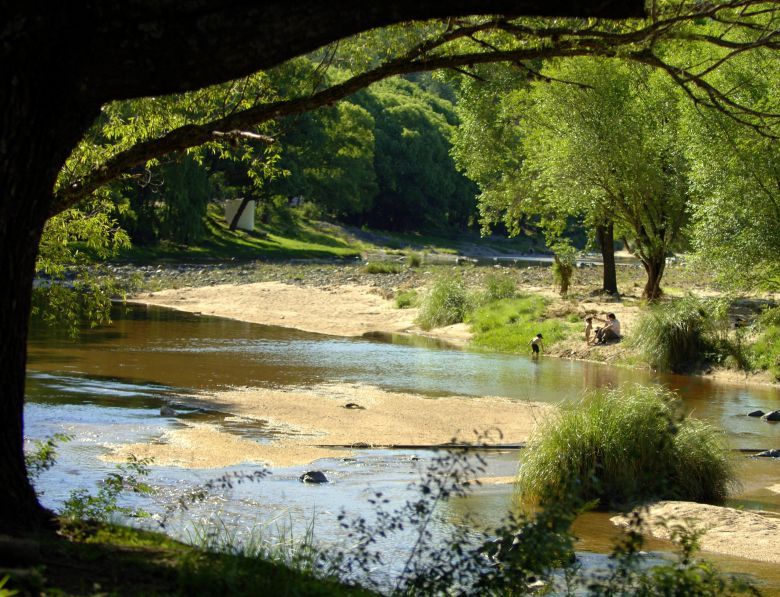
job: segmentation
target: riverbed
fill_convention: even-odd
[[[577,400],[586,389],[629,383],[662,383],[681,393],[685,409],[724,428],[734,448],[778,448],[778,426],[744,416],[753,409],[780,409],[780,393],[773,388],[718,384],[699,378],[654,375],[647,372],[548,358],[536,361],[512,355],[484,354],[454,349],[434,340],[396,335],[342,338],[140,306],[117,309],[112,327],[84,331],[76,342],[41,328],[34,329],[30,341],[26,433],[31,438],[43,438],[62,431],[75,437],[63,446],[57,465],[39,480],[45,504],[56,508],[74,488],[92,487],[116,466],[107,457],[122,445],[164,441],[166,433],[195,425],[214,426],[242,439],[262,444],[291,431],[211,407],[202,396],[245,386],[280,391],[291,388],[320,388],[336,385],[412,394],[433,399],[444,396],[474,397],[495,396],[511,400],[558,404]],[[370,499],[377,490],[399,505],[415,494],[408,484],[418,478],[436,453],[425,450],[344,449],[308,465],[274,467],[263,481],[241,484],[224,496],[215,495],[177,520],[173,531],[186,535],[199,527],[188,522],[217,518],[244,537],[260,529],[270,537],[282,527],[300,535],[311,523],[320,541],[337,541],[339,534],[337,516],[342,507],[350,516],[371,513]],[[484,452],[487,466],[479,475],[498,483],[486,483],[469,497],[452,501],[436,524],[443,530],[471,515],[471,525],[488,527],[496,523],[512,504],[512,485],[502,482],[516,474],[518,450]],[[780,512],[780,495],[768,489],[780,481],[780,462],[735,454],[741,465],[742,489],[733,497],[732,506]],[[179,494],[227,472],[248,472],[262,467],[241,465],[197,469],[152,465],[150,481],[159,492],[151,509],[161,510]],[[590,562],[601,562],[615,531],[606,514],[588,514],[577,523],[581,554]],[[748,571],[780,588],[780,576],[769,566],[737,558],[714,558],[729,570]],[[324,471],[332,482],[321,486],[302,485],[297,478],[311,468]],[[392,562],[403,560],[405,540],[397,538],[383,546]],[[170,405],[179,413],[172,417],[159,416],[162,405]],[[652,542],[651,549],[668,549],[668,544]]]

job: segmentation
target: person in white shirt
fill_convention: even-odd
[[[621,336],[621,328],[619,320],[616,317],[614,313],[609,313],[606,320],[599,320],[602,321],[606,324],[596,331],[597,343],[605,343],[612,340],[619,340]]]

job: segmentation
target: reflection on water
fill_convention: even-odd
[[[30,337],[26,417],[26,432],[33,439],[64,431],[76,437],[62,450],[58,465],[41,479],[47,504],[59,504],[72,489],[92,485],[114,467],[99,460],[111,444],[154,440],[181,420],[219,424],[229,431],[259,441],[268,441],[269,431],[263,421],[240,420],[223,413],[188,408],[188,394],[237,386],[309,386],[331,381],[365,383],[386,389],[421,393],[427,395],[493,395],[558,403],[576,401],[587,389],[631,383],[661,383],[681,393],[685,410],[725,428],[734,447],[779,448],[778,426],[744,416],[753,409],[780,409],[780,393],[772,388],[719,385],[699,378],[654,375],[648,372],[549,358],[536,362],[514,355],[476,353],[451,349],[428,339],[378,335],[355,339],[339,338],[146,307],[135,306],[116,311],[111,328],[85,330],[76,343],[44,328],[35,328]],[[354,459],[317,462],[335,482],[325,487],[304,487],[296,480],[305,468],[277,469],[269,480],[237,490],[232,499],[221,503],[221,515],[244,525],[248,512],[262,511],[266,517],[285,516],[306,523],[316,509],[318,524],[342,508],[364,513],[370,492],[380,489],[400,502],[411,497],[405,485],[417,472],[408,452],[365,452]],[[737,457],[742,465],[743,488],[733,501],[742,507],[780,510],[780,496],[766,488],[780,482],[780,461]],[[493,526],[511,504],[511,485],[485,486],[468,499],[449,503],[446,519],[455,523],[471,512],[485,528]],[[156,467],[153,480],[164,496],[219,475],[222,471],[191,471]],[[577,531],[584,539],[584,550],[604,551],[615,528],[601,515],[589,515],[578,521]],[[516,470],[517,453],[489,454],[487,476],[513,476]],[[160,417],[160,405],[168,403],[182,411],[180,418]],[[328,534],[338,534],[338,527],[322,523]]]

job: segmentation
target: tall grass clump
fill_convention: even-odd
[[[676,396],[665,388],[634,385],[612,390],[603,390],[592,393],[577,404],[563,410],[540,427],[523,453],[517,486],[523,500],[543,502],[553,496],[571,492],[583,501],[596,501],[599,507],[607,509],[660,499],[677,499],[711,503],[722,502],[735,482],[735,473],[721,432],[707,423],[678,416]]]
[[[418,303],[419,298],[418,294],[415,290],[399,291],[395,297],[395,304],[398,309],[405,309],[415,307]]]
[[[411,268],[417,268],[421,266],[423,259],[421,254],[416,252],[411,252],[407,254],[406,260],[407,264]]]
[[[725,318],[725,313],[713,303],[700,300],[693,297],[687,297],[679,300],[650,307],[639,321],[631,339],[632,345],[638,348],[645,361],[653,368],[662,371],[683,371],[705,360],[712,359],[718,348],[719,331]]]
[[[462,322],[471,308],[471,299],[462,279],[460,276],[450,274],[437,279],[430,290],[422,300],[417,322],[422,328],[427,330],[432,328],[450,325]]]

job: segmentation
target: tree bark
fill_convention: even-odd
[[[660,285],[665,268],[666,262],[664,255],[656,255],[647,259],[642,262],[647,275],[646,283],[643,291],[642,298],[649,301],[654,301],[658,299],[662,296],[663,292]]]
[[[15,69],[7,63],[0,67],[0,289],[0,425],[0,535],[50,526],[52,515],[41,507],[27,477],[23,449],[24,433],[23,412],[28,330],[33,280],[39,241],[53,198],[53,186],[69,152],[98,112],[98,106],[78,108],[66,101],[51,101],[50,92],[33,83],[23,68]]]
[[[602,256],[603,266],[603,277],[602,292],[617,295],[618,291],[616,279],[616,271],[614,245],[614,225],[612,221],[606,224],[596,226],[596,233]]]

